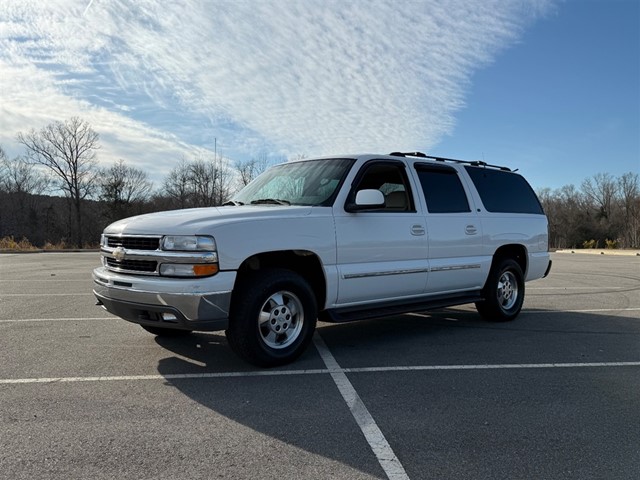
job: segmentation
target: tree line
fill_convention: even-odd
[[[549,220],[550,245],[555,248],[640,248],[640,181],[638,172],[628,172],[618,177],[605,173],[599,173],[583,181],[578,189],[573,185],[567,185],[555,190],[546,188],[539,191],[538,195]]]
[[[275,162],[264,153],[247,161],[232,163],[216,155],[211,158],[198,153],[191,158],[182,158],[166,177],[159,188],[155,188],[145,171],[129,165],[122,158],[109,167],[101,168],[98,163],[99,137],[88,122],[77,117],[73,117],[65,121],[54,122],[40,129],[18,134],[17,140],[24,148],[24,154],[9,158],[0,145],[0,237],[26,238],[32,245],[42,247],[48,244],[68,247],[95,246],[105,226],[118,219],[149,212],[182,208],[214,206],[223,204],[237,191]]]
[[[160,187],[156,189],[145,171],[129,165],[121,159],[105,169],[98,166],[99,136],[87,121],[74,117],[67,120],[54,122],[40,129],[18,134],[17,140],[24,148],[24,154],[10,159],[0,147],[0,237],[26,238],[31,244],[40,247],[50,244],[70,247],[95,246],[104,227],[113,221],[133,215],[163,210],[221,205],[273,163],[265,153],[248,161],[232,163],[220,157],[197,154],[190,158],[182,158],[164,179]],[[603,172],[583,181],[579,187],[568,185],[556,190],[541,189],[538,195],[548,217],[551,248],[640,248],[640,182],[638,173],[630,172],[618,177]]]

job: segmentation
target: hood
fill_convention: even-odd
[[[311,213],[312,207],[306,206],[297,206],[262,205],[258,206],[236,206],[197,208],[159,212],[126,218],[113,223],[104,230],[104,234],[159,235],[179,235],[210,234],[215,227],[224,224],[272,218],[291,218],[307,216]]]

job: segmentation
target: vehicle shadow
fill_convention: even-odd
[[[433,312],[394,316],[370,321],[341,324],[318,324],[318,332],[342,368],[448,365],[539,364],[589,362],[638,361],[640,356],[637,347],[640,336],[640,323],[623,316],[601,314],[527,310],[514,322],[494,323],[483,321],[473,310],[452,308]],[[313,345],[292,365],[270,370],[274,375],[264,376],[251,374],[265,372],[245,363],[233,354],[223,334],[219,333],[196,333],[184,338],[157,338],[157,343],[173,354],[159,361],[158,372],[167,377],[168,383],[199,404],[252,430],[289,445],[351,467],[367,475],[384,476],[329,375],[316,371],[326,368]],[[206,378],[171,378],[177,374],[213,374]],[[234,378],[214,376],[225,372],[239,372]]]

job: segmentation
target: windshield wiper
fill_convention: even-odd
[[[286,205],[291,205],[291,202],[290,202],[286,200],[278,199],[266,198],[264,199],[259,199],[251,201],[250,204],[254,205],[259,204],[267,204]]]
[[[229,200],[221,205],[222,206],[239,206],[244,205],[244,203],[240,201]]]

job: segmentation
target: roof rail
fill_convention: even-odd
[[[489,164],[483,161],[469,161],[449,158],[432,156],[421,152],[393,152],[389,154],[390,156],[411,157],[430,159],[432,160],[444,162],[452,162],[472,165],[473,166],[487,167],[499,169],[499,170],[511,172],[511,169],[507,167]]]

